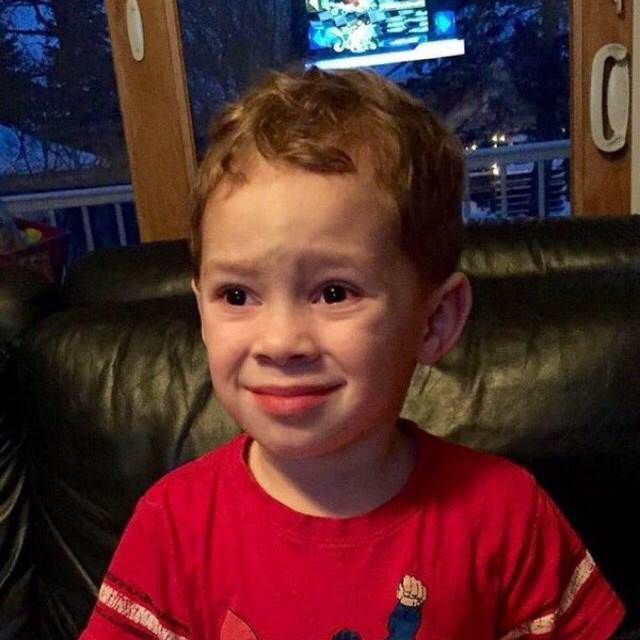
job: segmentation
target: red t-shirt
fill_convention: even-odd
[[[501,458],[448,443],[405,423],[417,440],[418,462],[402,492],[367,515],[344,519],[320,518],[297,513],[274,500],[256,483],[244,460],[249,438],[245,435],[165,476],[141,499],[119,545],[99,593],[98,603],[80,640],[130,640],[142,638],[169,640],[466,640],[564,639],[599,640],[610,638],[622,619],[624,608],[563,516],[527,471]]]

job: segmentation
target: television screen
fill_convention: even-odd
[[[308,39],[309,46],[307,64],[325,68],[346,68],[459,55],[464,54],[464,41],[458,38],[455,12],[433,6],[439,3],[426,0],[305,0],[309,18]]]

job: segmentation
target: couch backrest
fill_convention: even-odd
[[[474,225],[466,227],[464,246],[460,265],[462,270],[476,278],[514,277],[558,272],[565,273],[582,270],[615,269],[636,268],[640,260],[640,218],[614,218],[610,219],[566,219],[522,224]],[[63,299],[68,306],[77,306],[111,301],[120,302],[191,294],[189,284],[191,273],[188,245],[185,240],[149,243],[132,247],[106,249],[92,253],[75,263],[63,287]]]

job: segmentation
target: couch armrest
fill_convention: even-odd
[[[19,267],[8,267],[0,270],[0,343],[11,343],[29,327],[44,317],[60,308],[60,301],[58,293],[54,285],[36,273],[27,269]]]
[[[59,308],[59,299],[55,287],[36,273],[20,267],[11,267],[0,270],[0,506],[0,614],[0,640],[25,640],[35,637],[29,627],[33,622],[30,612],[32,602],[31,585],[33,570],[33,560],[28,541],[29,504],[25,447],[25,428],[18,405],[18,385],[14,352],[24,332],[41,319]]]

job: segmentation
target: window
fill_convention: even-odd
[[[112,189],[110,185],[127,185],[130,181],[106,21],[101,0],[0,0],[0,203],[14,215],[47,222],[70,231],[70,260],[96,247],[138,242],[130,187]]]
[[[382,56],[373,68],[405,87],[412,94],[426,101],[461,138],[467,150],[467,183],[464,211],[467,220],[478,221],[569,215],[569,20],[567,0],[270,0],[251,0],[241,3],[215,3],[204,0],[181,0],[179,4],[185,57],[197,145],[202,151],[210,118],[225,100],[236,97],[264,68],[282,68],[294,62],[332,58],[334,66],[373,60],[371,55],[389,51],[397,41],[397,60],[390,63]],[[427,43],[442,45],[434,49],[436,58],[414,52]]]
[[[458,28],[465,41],[465,55],[414,64],[398,79],[409,91],[426,100],[461,138],[468,152],[468,176],[465,215],[472,220],[506,220],[524,217],[548,217],[569,215],[569,12],[567,0],[512,0],[508,2],[477,0],[455,3]]]
[[[197,148],[201,153],[206,143],[206,132],[212,116],[226,100],[235,98],[265,70],[283,68],[301,59],[306,37],[303,20],[305,11],[304,0],[293,2],[286,0],[250,0],[246,2],[212,2],[208,0],[181,0],[179,6],[182,37]]]

